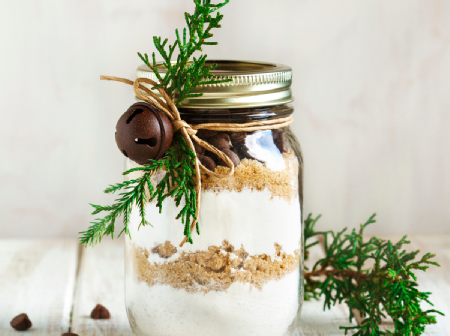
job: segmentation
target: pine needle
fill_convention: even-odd
[[[441,266],[436,262],[430,260],[436,255],[429,253],[425,254],[421,259],[416,260],[419,251],[407,252],[402,249],[403,245],[410,243],[405,236],[395,244],[390,241],[374,237],[365,242],[363,238],[364,230],[367,226],[375,222],[375,214],[370,217],[367,222],[361,225],[359,231],[353,230],[348,235],[345,229],[339,232],[328,231],[320,232],[313,229],[320,216],[313,218],[311,213],[305,221],[305,259],[309,255],[308,250],[318,242],[308,243],[313,237],[320,236],[324,238],[325,257],[317,261],[311,270],[305,269],[305,300],[318,299],[324,296],[324,309],[329,309],[337,303],[346,303],[349,310],[350,322],[354,318],[353,311],[357,309],[364,319],[360,325],[350,327],[340,326],[346,333],[353,330],[355,336],[399,335],[422,335],[426,325],[437,323],[435,314],[445,315],[437,310],[422,310],[421,305],[424,301],[432,305],[429,299],[431,293],[418,291],[417,282],[413,270],[425,271],[430,265]],[[394,331],[381,331],[379,325],[388,316],[394,321]],[[366,266],[370,261],[374,265],[371,267]]]
[[[192,243],[191,222],[196,219],[195,160],[195,155],[180,134],[177,134],[164,158],[158,161],[151,160],[148,164],[125,172],[124,176],[134,171],[140,171],[144,174],[141,178],[112,185],[103,192],[108,193],[114,193],[118,191],[123,191],[115,204],[108,206],[90,205],[94,208],[93,215],[103,212],[109,213],[104,217],[96,219],[87,231],[81,232],[80,243],[86,245],[96,245],[105,235],[113,237],[115,230],[115,222],[118,217],[123,216],[124,226],[119,236],[123,233],[130,235],[129,229],[130,217],[133,206],[137,206],[141,219],[140,226],[150,225],[146,220],[145,207],[148,202],[155,201],[161,213],[164,200],[169,197],[174,199],[176,206],[182,207],[176,218],[181,220],[184,225],[184,232],[188,242]],[[156,48],[162,58],[167,71],[163,78],[158,71],[155,52],[150,62],[147,54],[138,54],[141,59],[155,74],[160,84],[152,89],[164,88],[178,106],[185,98],[201,96],[190,92],[199,85],[227,82],[230,79],[222,80],[214,80],[214,76],[210,71],[216,64],[206,66],[207,55],[201,55],[197,58],[193,56],[195,52],[202,51],[202,45],[214,45],[218,43],[207,41],[214,35],[210,32],[214,28],[220,28],[220,22],[224,17],[217,11],[229,2],[228,0],[218,4],[211,4],[211,0],[194,0],[195,10],[193,14],[184,13],[187,25],[181,37],[176,29],[176,39],[173,45],[167,45],[169,39],[154,36],[153,41]],[[157,186],[152,186],[149,176],[162,169],[166,170],[166,175]],[[172,58],[177,47],[178,53],[176,62],[172,62]],[[147,200],[146,187],[149,191],[150,196]],[[198,222],[195,230],[200,233]]]
[[[103,212],[108,213],[102,218],[97,218],[92,224],[87,231],[81,232],[80,243],[86,245],[94,245],[100,242],[103,237],[109,235],[113,238],[116,219],[122,215],[124,226],[119,236],[123,233],[130,235],[129,231],[130,217],[133,206],[137,207],[141,220],[139,227],[149,225],[145,217],[145,208],[148,202],[156,199],[156,205],[161,212],[164,200],[169,197],[174,198],[177,207],[182,206],[182,208],[176,217],[184,224],[184,231],[189,243],[192,243],[192,233],[190,227],[192,222],[196,217],[196,197],[195,186],[196,180],[194,166],[195,155],[187,145],[181,133],[176,133],[171,146],[163,158],[157,161],[150,160],[148,164],[125,171],[124,176],[136,171],[143,173],[141,178],[112,185],[106,189],[104,193],[114,193],[122,191],[114,204],[109,206],[91,205],[94,209],[93,215]],[[153,186],[150,179],[153,174],[161,170],[165,171],[165,175],[157,185]],[[148,190],[149,198],[147,199],[146,190]]]
[[[164,88],[178,106],[187,98],[201,96],[201,93],[189,93],[199,85],[203,85],[221,83],[230,81],[232,79],[215,80],[211,71],[217,64],[206,66],[207,55],[200,55],[198,58],[194,57],[194,52],[202,52],[203,45],[217,45],[217,42],[206,41],[214,36],[211,32],[212,29],[221,27],[220,23],[224,16],[217,11],[230,2],[227,0],[218,4],[211,4],[211,0],[194,0],[195,10],[193,14],[185,13],[185,20],[188,27],[183,29],[183,34],[181,38],[178,28],[175,32],[177,40],[171,45],[167,45],[168,39],[163,39],[154,35],[153,41],[156,48],[163,60],[163,64],[167,70],[163,78],[157,67],[156,56],[153,52],[151,61],[147,54],[137,53],[141,59],[154,73],[160,83],[152,89]],[[172,62],[172,57],[177,49],[178,53],[176,62]],[[215,16],[211,15],[216,12]]]

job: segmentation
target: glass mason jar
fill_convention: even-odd
[[[183,239],[183,225],[175,218],[179,211],[172,199],[165,199],[161,214],[155,204],[149,203],[146,210],[147,221],[153,226],[140,227],[139,211],[133,211],[130,228],[131,239],[126,237],[126,304],[129,321],[134,333],[140,336],[286,336],[297,335],[298,321],[303,300],[303,253],[301,208],[302,200],[302,160],[299,146],[289,128],[248,132],[217,132],[202,130],[196,135],[208,142],[225,141],[231,152],[225,152],[235,164],[235,174],[227,178],[219,178],[203,174],[200,213],[200,235],[193,234],[193,244],[180,245]],[[180,109],[182,119],[191,124],[218,122],[223,123],[242,123],[287,117],[293,113],[291,89],[291,68],[282,65],[239,61],[210,61],[218,64],[213,73],[219,78],[233,78],[232,82],[216,85],[202,86],[195,92],[204,92],[204,97],[186,99]],[[197,154],[204,165],[218,173],[224,173],[229,169],[212,153],[199,149]],[[153,73],[142,65],[137,72],[138,76],[154,79]],[[139,166],[127,158],[125,170]],[[154,176],[152,182],[156,184],[164,174],[163,170]],[[134,179],[136,172],[127,178]]]

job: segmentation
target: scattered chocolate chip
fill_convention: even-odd
[[[108,310],[103,306],[99,304],[97,304],[95,308],[92,310],[91,315],[90,315],[92,319],[108,319],[110,318],[110,314]]]
[[[230,135],[231,141],[233,145],[233,146],[246,144],[245,143],[245,141],[247,134],[244,132],[231,132]]]
[[[220,133],[208,139],[208,142],[213,146],[222,151],[225,149],[229,149],[233,146],[232,145],[230,137],[227,133]]]
[[[65,333],[60,336],[78,336],[78,334],[72,333],[68,332],[70,333]]]
[[[216,164],[212,158],[207,156],[200,155],[198,156],[201,163],[209,170],[214,172],[216,167]]]
[[[239,165],[240,161],[240,159],[238,155],[231,150],[229,149],[225,149],[224,148],[223,153],[227,155],[233,163],[235,167]],[[219,158],[219,160],[218,164],[224,166],[228,166],[223,160]]]
[[[200,138],[203,139],[207,139],[219,133],[217,131],[213,131],[204,129],[200,129],[200,131],[199,129],[196,135]]]
[[[24,331],[29,329],[30,327],[31,329],[32,324],[30,320],[27,315],[28,314],[23,313],[13,318],[10,323],[11,327],[18,331]]]
[[[285,135],[283,131],[278,129],[279,130],[272,130],[273,138],[274,138],[274,142],[277,147],[280,151],[282,153],[286,153],[288,150],[288,146],[287,141]]]
[[[205,148],[204,148],[194,141],[193,142],[193,146],[194,144],[195,151],[197,155],[203,155],[205,151]]]

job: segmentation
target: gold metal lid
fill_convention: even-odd
[[[292,78],[292,69],[287,66],[279,64],[250,61],[222,60],[210,60],[206,62],[207,67],[215,63],[218,65],[211,72],[215,75],[214,79],[232,79],[232,81],[218,84],[202,85],[198,86],[192,93],[203,93],[202,97],[188,98],[183,101],[182,108],[199,108],[208,109],[239,108],[269,106],[284,104],[292,102],[293,100],[291,88]],[[140,65],[137,70],[137,78],[147,78],[157,81],[156,77],[152,70],[145,65]],[[162,75],[165,73],[165,67],[160,63],[157,68]]]

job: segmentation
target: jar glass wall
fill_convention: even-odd
[[[199,131],[197,135],[207,142],[215,143],[219,140],[228,144],[230,153],[225,152],[235,164],[235,174],[223,179],[202,173],[202,189],[199,221],[200,235],[193,234],[193,243],[179,246],[183,239],[183,225],[176,218],[179,211],[172,199],[165,199],[161,214],[153,202],[146,207],[147,220],[152,226],[140,227],[139,211],[133,211],[130,228],[131,239],[126,237],[126,303],[129,320],[134,333],[140,336],[241,336],[255,335],[286,336],[296,335],[298,319],[303,299],[303,260],[301,206],[302,199],[301,156],[297,142],[288,128],[250,132],[225,132]],[[180,109],[182,119],[191,124],[219,122],[238,123],[288,117],[294,111],[289,104],[268,107],[233,109]],[[199,149],[197,154],[203,163],[208,162],[216,172],[225,173],[228,169],[220,159],[212,153]],[[151,178],[155,185],[165,175],[163,170]],[[126,159],[126,170],[136,167],[136,163]],[[138,175],[136,171],[128,176],[131,180]]]

